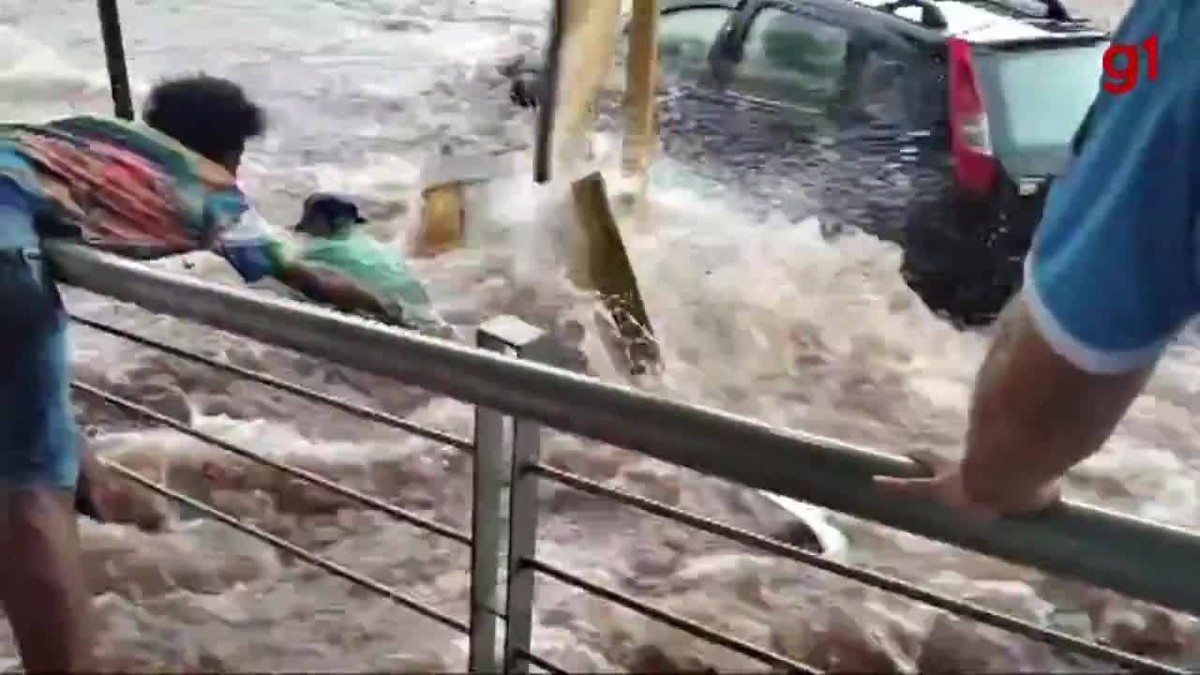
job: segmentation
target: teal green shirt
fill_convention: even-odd
[[[304,246],[300,254],[300,260],[335,270],[348,276],[380,297],[390,299],[399,304],[403,314],[403,322],[419,329],[440,327],[444,323],[431,308],[431,301],[422,284],[409,269],[400,255],[360,230],[351,230],[330,238],[311,238]]]

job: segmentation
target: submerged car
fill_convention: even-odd
[[[1065,170],[1074,134],[1098,91],[1109,35],[1070,15],[1059,0],[663,0],[659,42],[663,79],[659,118],[665,152],[696,170],[765,200],[793,216],[817,216],[826,233],[854,227],[904,246],[903,277],[929,307],[963,325],[989,323],[1020,284],[1022,263],[1051,181]],[[514,68],[514,101],[536,104],[536,68]]]

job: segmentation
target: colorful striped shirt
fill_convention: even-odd
[[[93,116],[76,116],[41,124],[0,124],[0,176],[16,183],[31,199],[38,216],[40,234],[44,237],[74,237],[99,248],[138,258],[155,258],[204,249],[220,253],[248,283],[277,274],[285,263],[285,248],[248,203],[232,173],[143,124]]]

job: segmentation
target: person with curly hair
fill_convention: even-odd
[[[96,466],[81,453],[69,397],[68,319],[40,245],[46,238],[69,238],[106,250],[137,258],[153,258],[206,249],[226,259],[247,283],[272,277],[312,299],[348,311],[388,316],[387,303],[345,276],[295,258],[249,205],[236,180],[246,142],[266,132],[264,112],[234,82],[201,74],[161,82],[149,94],[140,123],[95,116],[76,116],[40,124],[0,124],[0,300],[5,320],[0,323],[0,551],[0,604],[11,623],[26,672],[77,672],[94,670],[89,619],[90,595],[85,587],[75,514],[76,484]]]

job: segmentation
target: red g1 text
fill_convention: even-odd
[[[1103,64],[1104,76],[1103,87],[1106,92],[1117,95],[1127,94],[1140,84],[1142,74],[1142,57],[1146,59],[1147,65],[1145,75],[1147,80],[1153,81],[1158,78],[1159,68],[1159,45],[1157,36],[1151,36],[1139,45],[1131,44],[1113,44],[1106,49],[1103,56]]]

